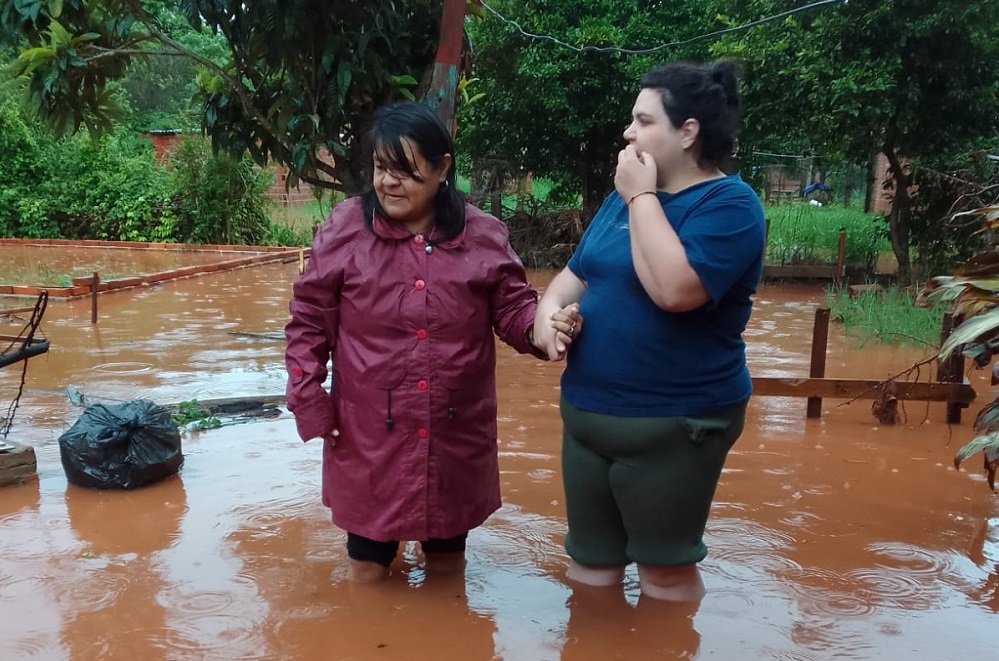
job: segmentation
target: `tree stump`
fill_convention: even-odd
[[[37,465],[35,453],[32,447],[20,445],[7,441],[0,443],[0,487],[24,483],[33,477],[36,473]]]

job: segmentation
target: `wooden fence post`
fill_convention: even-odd
[[[839,231],[836,268],[833,279],[834,283],[838,284],[844,275],[845,259],[846,227],[841,227]]]
[[[954,352],[948,359],[937,363],[937,381],[947,383],[964,383],[964,356],[958,352]],[[946,423],[951,424],[959,424],[961,420],[961,410],[964,405],[948,402],[946,406]],[[945,313],[942,320],[941,337],[941,347],[954,330],[954,321],[951,313]]]
[[[826,307],[821,307],[816,310],[812,339],[810,369],[809,376],[813,378],[823,378],[825,374],[828,334],[830,315],[830,309]],[[809,397],[807,401],[807,418],[819,418],[821,415],[822,397]]]
[[[98,290],[100,282],[100,278],[99,273],[95,271],[92,276],[91,285],[91,323],[96,324],[98,320]]]

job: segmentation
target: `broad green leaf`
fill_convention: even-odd
[[[412,75],[406,74],[404,75],[395,75],[391,76],[391,79],[394,84],[402,86],[403,85],[415,85],[419,83]]]
[[[980,434],[999,432],[999,399],[994,400],[979,412],[976,417],[973,426],[974,430]]]
[[[994,332],[999,328],[999,309],[993,309],[979,316],[968,319],[961,324],[958,328],[954,330],[944,343],[939,352],[939,359],[945,360],[962,345],[977,340]]]
[[[53,45],[66,45],[71,41],[72,37],[70,34],[59,22],[52,20],[49,25],[49,30],[53,37],[52,41]]]
[[[352,63],[347,59],[341,59],[338,65],[337,72],[337,80],[340,98],[346,98],[347,92],[351,82],[352,76]]]
[[[49,14],[53,19],[57,19],[61,16],[63,7],[63,0],[48,0],[48,10]]]
[[[993,452],[999,451],[999,431],[977,436],[957,451],[954,461],[954,465],[959,468],[961,463],[976,453],[982,451],[989,449]]]

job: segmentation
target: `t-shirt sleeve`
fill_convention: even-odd
[[[679,231],[679,237],[685,249],[689,264],[697,274],[711,298],[712,303],[717,304],[742,277],[750,267],[762,259],[765,237],[765,222],[762,207],[756,194],[747,185],[735,191],[728,192],[706,201],[691,211]]]

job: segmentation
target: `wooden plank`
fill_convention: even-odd
[[[876,387],[881,381],[873,379],[803,378],[753,377],[754,396],[816,397],[842,399],[875,399],[877,395]],[[936,401],[958,404],[969,404],[977,397],[974,390],[968,383],[960,384],[929,382],[895,382],[897,400]]]
[[[3,446],[4,450],[0,451],[0,486],[14,485],[23,483],[35,475],[37,466],[35,455],[33,448],[6,441]]]
[[[821,307],[816,310],[813,331],[809,377],[814,378],[824,378],[825,374],[830,314],[830,309],[826,307]],[[822,398],[813,396],[808,398],[807,407],[807,418],[817,418],[821,417]]]

